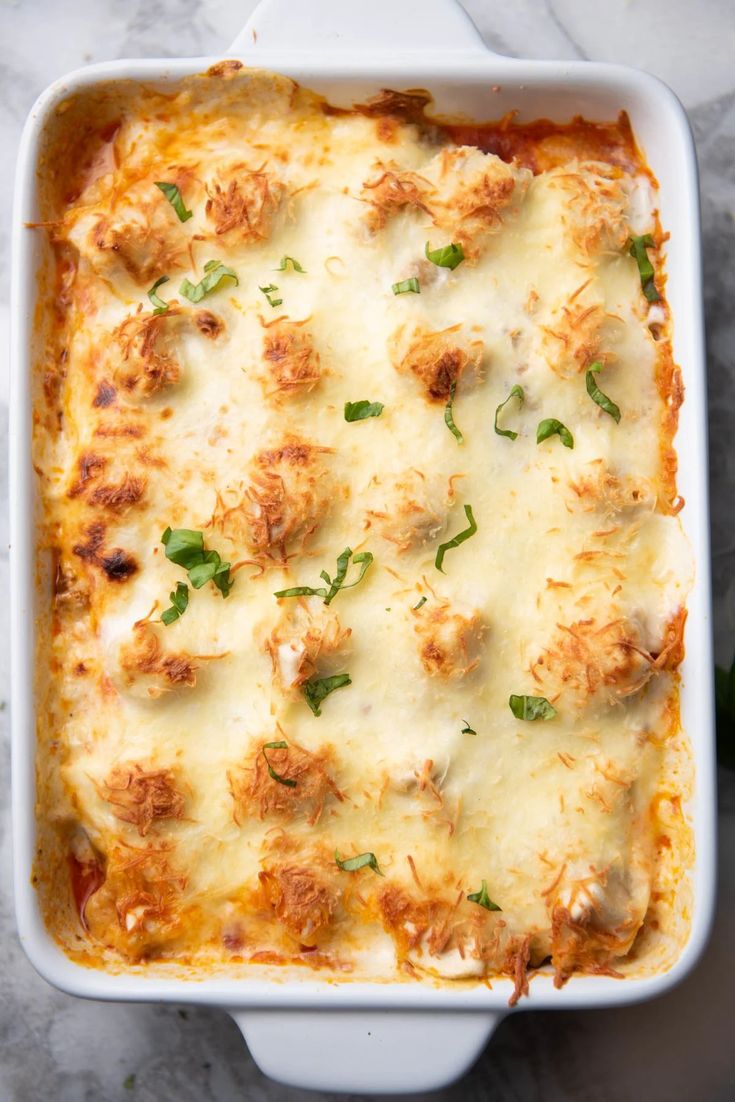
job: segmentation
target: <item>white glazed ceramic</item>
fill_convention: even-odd
[[[697,783],[690,807],[696,838],[692,934],[675,965],[664,975],[620,981],[605,977],[580,977],[556,991],[549,975],[536,976],[520,1008],[600,1007],[636,1002],[659,994],[684,977],[702,952],[712,916],[715,873],[715,814],[707,487],[706,401],[700,269],[698,192],[694,149],[684,110],[665,85],[641,72],[609,64],[512,60],[489,53],[456,0],[264,0],[225,56],[286,74],[347,107],[382,88],[429,88],[440,113],[492,120],[515,108],[523,120],[545,116],[563,122],[579,112],[592,119],[610,119],[624,108],[660,184],[661,221],[672,236],[667,248],[667,296],[675,319],[674,350],[687,387],[677,440],[680,463],[680,492],[687,501],[681,517],[695,553],[698,574],[690,600],[682,683],[682,716],[694,750]],[[72,92],[117,78],[168,82],[205,69],[219,58],[151,61],[120,61],[90,66],[54,83],[37,101],[26,124],[19,157],[14,217],[12,372],[11,389],[12,687],[15,890],[19,936],[32,963],[43,977],[66,992],[95,999],[187,1002],[226,1008],[237,1021],[260,1068],[275,1079],[300,1087],[365,1093],[430,1090],[452,1081],[470,1066],[507,1010],[512,985],[507,979],[485,986],[429,988],[416,984],[332,984],[315,975],[276,984],[253,978],[192,980],[109,974],[72,964],[46,932],[30,880],[34,843],[34,477],[31,464],[30,349],[41,236],[23,226],[37,217],[36,162],[44,126],[55,105]]]

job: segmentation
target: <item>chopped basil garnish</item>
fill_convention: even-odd
[[[267,765],[269,776],[274,780],[287,787],[297,787],[296,780],[280,776],[273,768],[266,754],[266,750],[275,749],[288,749],[288,743],[284,740],[264,744],[261,750],[262,755]]]
[[[283,303],[283,298],[275,298],[274,295],[280,289],[272,283],[266,286],[259,286],[259,290],[264,294],[268,303],[272,307],[277,307]]]
[[[227,597],[234,583],[230,577],[230,563],[222,561],[218,552],[205,549],[202,532],[184,529],[172,530],[169,526],[162,535],[161,540],[165,547],[166,558],[187,570],[190,583],[194,589],[201,589],[207,582],[212,581],[225,598]]]
[[[495,433],[513,440],[517,439],[518,433],[512,430],[499,428],[498,423],[498,419],[499,415],[507,403],[513,398],[517,398],[519,402],[519,406],[522,406],[524,402],[524,392],[521,386],[514,384],[507,398],[497,406],[495,413],[494,426]]]
[[[541,421],[537,428],[537,445],[554,435],[559,435],[562,443],[566,448],[574,448],[574,441],[571,433],[558,419],[550,418]]]
[[[647,253],[647,249],[656,247],[654,241],[650,233],[640,236],[632,236],[629,240],[629,254],[635,258],[638,267],[643,294],[650,303],[660,301],[661,297],[656,288],[654,279],[655,272]]]
[[[427,240],[425,248],[425,254],[427,259],[439,267],[444,267],[453,270],[461,264],[465,257],[462,245],[458,243],[452,243],[449,245],[432,250]]]
[[[179,289],[182,294],[193,303],[198,303],[207,295],[215,291],[223,279],[228,278],[234,280],[235,284],[239,286],[239,279],[234,271],[217,260],[210,260],[204,266],[205,275],[199,283],[194,286],[188,279],[184,279]]]
[[[509,699],[509,706],[515,718],[528,721],[553,719],[557,714],[556,710],[545,697],[516,695],[511,695]]]
[[[468,894],[467,897],[468,901],[475,903],[483,907],[489,911],[501,911],[500,906],[493,902],[489,897],[487,890],[487,881],[482,879],[480,891]]]
[[[192,211],[187,209],[178,186],[165,182],[155,182],[155,186],[159,188],[174,209],[181,223],[183,223],[190,219],[193,215]]]
[[[590,366],[586,373],[586,386],[587,392],[591,399],[607,413],[619,424],[621,417],[620,408],[606,395],[599,388],[595,380],[595,374],[598,374],[602,369],[602,364],[599,362],[594,362]]]
[[[419,600],[415,606],[413,606],[413,610],[418,610],[427,602],[427,598],[424,594]]]
[[[278,266],[274,271],[288,271],[289,269],[297,273],[306,274],[306,272],[298,261],[292,257],[288,256],[283,256]]]
[[[309,706],[315,716],[322,715],[320,705],[325,698],[337,689],[351,684],[351,677],[347,674],[339,674],[328,677],[312,679],[304,683],[302,690]]]
[[[420,294],[420,284],[418,278],[412,277],[402,281],[392,284],[392,290],[394,295],[397,295],[410,292]]]
[[[454,422],[453,417],[453,405],[456,389],[456,382],[451,382],[449,398],[446,405],[444,415],[445,423],[459,444],[463,444],[463,435]]]
[[[275,592],[274,595],[278,598],[301,596],[318,596],[323,598],[325,604],[329,605],[340,590],[352,588],[360,583],[374,560],[374,556],[369,552],[363,552],[353,555],[352,550],[348,547],[337,557],[337,571],[333,580],[325,570],[321,572],[320,576],[327,584],[328,588],[322,587],[298,586]],[[344,585],[344,582],[351,559],[353,564],[360,567],[359,576],[352,582]]]
[[[461,734],[469,734],[475,736],[477,735],[477,732],[470,726],[468,721],[466,719],[462,721],[465,725],[461,730]]]
[[[449,550],[459,546],[477,532],[477,525],[474,519],[471,506],[465,504],[464,509],[466,517],[469,523],[469,527],[458,534],[449,541],[439,545],[435,559],[435,568],[444,573],[445,573],[442,566],[445,554]]]
[[[344,408],[344,417],[346,422],[353,422],[375,417],[379,417],[385,406],[379,402],[371,402],[368,400],[360,400],[355,402],[346,402]]]
[[[156,293],[158,288],[165,283],[169,281],[169,277],[164,275],[156,281],[147,293],[150,301],[154,307],[153,314],[158,315],[168,312],[169,305]]]
[[[187,610],[189,599],[189,590],[187,585],[182,582],[178,582],[175,591],[170,593],[171,607],[163,611],[161,615],[161,622],[166,626],[168,626],[177,620]]]
[[[341,870],[351,872],[357,871],[363,868],[368,867],[380,876],[384,875],[380,869],[375,855],[371,852],[367,852],[354,857],[342,860],[339,856],[338,850],[335,850],[335,862]]]

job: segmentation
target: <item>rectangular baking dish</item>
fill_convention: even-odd
[[[582,975],[556,991],[550,975],[536,975],[521,1008],[591,1008],[637,1002],[662,993],[684,978],[703,950],[711,920],[715,885],[715,812],[707,484],[706,408],[696,159],[686,116],[673,94],[655,78],[625,67],[585,62],[545,62],[508,59],[489,52],[456,0],[422,0],[420,19],[409,0],[309,0],[264,0],[225,56],[285,74],[345,107],[385,89],[427,88],[434,96],[433,112],[486,120],[516,109],[521,120],[546,117],[563,122],[578,114],[601,121],[627,110],[637,139],[660,184],[660,222],[672,234],[666,250],[667,295],[674,320],[674,354],[687,388],[676,441],[679,457],[679,490],[686,503],[680,515],[696,561],[696,577],[690,600],[681,690],[682,721],[691,743],[697,777],[688,812],[695,832],[696,861],[692,874],[693,911],[690,936],[675,964],[665,974],[621,980]],[[19,154],[13,230],[13,306],[11,404],[11,519],[13,808],[16,908],[20,939],[32,964],[50,983],[71,994],[98,999],[189,1003],[226,1008],[236,1019],[261,1070],[283,1082],[307,1088],[365,1092],[428,1091],[452,1081],[469,1067],[504,1014],[513,984],[505,979],[473,988],[331,982],[313,978],[276,982],[253,978],[172,978],[134,973],[109,975],[71,962],[44,929],[31,879],[34,844],[34,610],[36,598],[34,555],[34,478],[31,459],[31,405],[32,339],[42,241],[24,225],[37,219],[38,160],[49,118],[69,94],[120,79],[164,86],[207,68],[220,58],[176,60],[120,61],[91,66],[54,83],[37,101],[26,124]]]

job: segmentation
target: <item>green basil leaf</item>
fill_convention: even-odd
[[[566,448],[574,448],[574,441],[571,433],[558,419],[550,418],[541,421],[537,428],[537,445],[554,435],[559,435],[562,443]]]
[[[420,284],[418,278],[412,277],[402,281],[392,284],[392,290],[394,295],[398,295],[410,292],[420,294]]]
[[[335,850],[335,861],[339,868],[344,871],[353,872],[368,867],[380,876],[384,875],[380,869],[376,857],[372,852],[368,852],[349,858],[343,860],[339,856],[338,850]]]
[[[438,266],[454,270],[462,263],[465,257],[462,245],[458,243],[452,243],[449,245],[432,250],[427,240],[425,248],[425,255],[428,260]]]
[[[450,388],[450,394],[445,408],[444,415],[445,423],[459,444],[462,444],[464,439],[463,435],[456,425],[453,418],[453,405],[456,389],[456,382],[452,382]]]
[[[356,402],[346,402],[344,408],[344,418],[346,422],[353,422],[380,416],[384,408],[383,404],[379,402],[371,402],[367,400],[360,400]]]
[[[161,540],[165,547],[166,558],[178,565],[188,569],[202,561],[204,550],[204,540],[202,532],[184,529],[172,530],[169,526],[162,535]]]
[[[509,706],[515,718],[528,721],[545,720],[553,719],[557,714],[556,710],[545,697],[539,696],[511,695],[509,699]]]
[[[175,591],[170,593],[171,607],[163,611],[161,615],[161,621],[166,627],[175,621],[187,610],[189,599],[189,593],[188,586],[182,582],[178,582]]]
[[[467,897],[468,901],[478,904],[489,911],[501,911],[500,906],[493,902],[489,897],[487,890],[487,881],[482,879],[480,891],[468,894]]]
[[[164,275],[157,280],[149,290],[147,294],[152,304],[155,308],[152,314],[159,315],[167,312],[169,308],[169,304],[162,299],[156,292],[160,286],[169,281],[169,277]]]
[[[586,373],[586,388],[588,394],[596,404],[613,418],[619,424],[621,417],[620,408],[606,395],[598,388],[595,377],[602,369],[602,364],[599,362],[594,362],[590,366]]]
[[[458,547],[477,532],[477,525],[474,519],[471,506],[465,504],[464,508],[465,514],[469,524],[468,528],[464,530],[447,542],[440,544],[435,559],[435,566],[437,570],[445,573],[442,566],[445,555],[448,550]]]
[[[320,705],[326,697],[336,690],[352,683],[348,674],[339,674],[328,677],[311,679],[302,685],[302,690],[309,706],[315,716],[319,716],[322,714]]]
[[[271,778],[284,786],[293,788],[297,786],[297,781],[290,778],[283,777],[274,770],[266,754],[266,750],[273,749],[288,749],[288,743],[284,740],[267,743],[260,749],[267,766],[269,775]]]
[[[514,384],[507,398],[497,406],[495,413],[494,426],[495,433],[501,436],[514,440],[518,437],[518,433],[511,430],[498,428],[498,419],[499,415],[507,403],[513,398],[517,398],[519,402],[519,407],[523,406],[525,396],[522,387]]]
[[[183,223],[190,219],[193,215],[192,211],[187,209],[178,186],[165,182],[155,182],[155,186],[159,188],[174,209],[181,223]]]
[[[283,298],[275,298],[274,295],[280,289],[276,286],[278,285],[270,284],[266,286],[259,286],[259,290],[264,294],[269,305],[275,308],[283,303]]]
[[[348,546],[337,558],[337,571],[333,580],[324,569],[319,576],[327,583],[328,588],[304,586],[298,586],[275,592],[274,596],[280,598],[298,596],[319,596],[323,598],[325,604],[329,605],[340,590],[352,588],[360,583],[374,560],[374,556],[369,552],[363,552],[353,555],[352,550]],[[356,566],[360,567],[358,577],[352,582],[345,585],[345,578],[351,561]]]
[[[217,289],[222,280],[228,278],[234,280],[235,285],[239,285],[239,279],[234,271],[217,260],[211,260],[205,264],[204,269],[205,275],[199,283],[195,285],[185,278],[178,289],[188,300],[195,304],[201,301],[204,297]]]
[[[292,257],[288,256],[283,256],[278,266],[274,271],[288,271],[289,269],[300,274],[307,274],[299,262]]]
[[[655,286],[655,272],[647,253],[647,249],[656,247],[654,241],[650,233],[640,236],[632,236],[628,241],[629,253],[636,261],[638,267],[642,289],[647,300],[652,303],[660,301],[661,297]]]
[[[478,734],[469,724],[468,720],[462,720],[465,725],[461,730],[461,734],[469,734],[475,736]]]
[[[415,606],[413,606],[413,610],[419,610],[427,601],[427,597],[423,594]]]

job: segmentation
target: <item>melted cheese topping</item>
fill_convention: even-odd
[[[507,162],[487,151],[487,129],[469,142],[404,110],[408,96],[341,113],[289,81],[226,64],[168,94],[119,88],[65,105],[45,171],[55,265],[48,286],[35,445],[42,504],[41,547],[55,556],[54,596],[40,632],[38,881],[47,922],[68,953],[108,969],[161,960],[202,968],[279,963],[325,967],[343,978],[480,980],[507,973],[522,994],[529,970],[550,958],[559,983],[576,972],[639,973],[668,964],[680,941],[690,843],[680,804],[690,779],[686,743],[678,725],[677,674],[691,564],[676,512],[672,439],[680,393],[663,298],[650,312],[628,244],[630,233],[662,235],[655,216],[655,185],[623,127],[570,126],[528,134]],[[231,567],[232,592],[190,586],[186,611],[167,627],[160,617],[187,571],[168,559],[160,535],[168,527],[195,530]],[[292,586],[320,587],[345,548],[375,557],[360,583],[334,596],[273,596]],[[234,271],[194,305],[178,289],[184,277],[197,285],[211,259]],[[508,706],[511,694],[548,699],[554,719],[519,721]],[[454,271],[428,262],[425,244],[459,243],[466,258]],[[595,381],[622,411],[619,423],[589,398],[585,372],[596,362]],[[341,673],[350,681],[310,708],[307,687]],[[192,217],[182,223],[155,181],[175,182]],[[382,402],[380,416],[347,423],[345,402]],[[478,530],[434,565],[439,546],[466,529],[469,505]],[[540,421],[560,420],[574,439],[535,441]],[[145,292],[162,276],[167,311],[155,314]],[[392,285],[413,276],[421,293],[393,294]],[[334,855],[375,857],[353,872]],[[459,443],[443,416],[451,395]],[[484,886],[496,910],[469,899]],[[658,289],[665,288],[661,260],[652,248]]]

